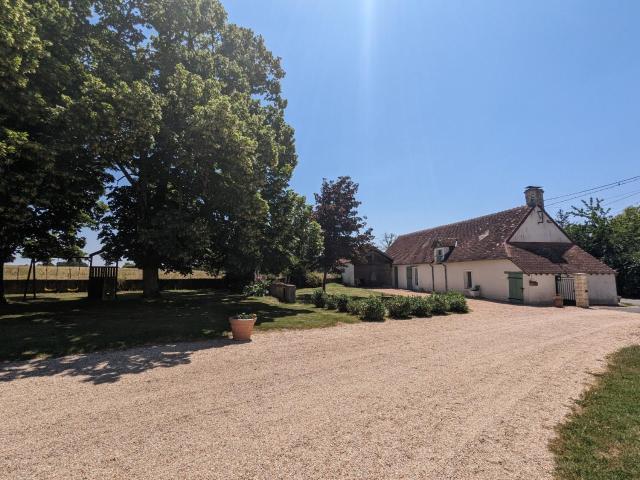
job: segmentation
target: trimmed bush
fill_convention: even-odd
[[[243,290],[243,294],[247,296],[263,297],[268,294],[269,287],[272,281],[270,280],[259,280],[261,281],[256,281],[245,286]]]
[[[326,309],[331,310],[336,310],[337,308],[337,298],[333,295],[328,295],[326,298],[325,307]]]
[[[383,302],[376,296],[368,297],[362,301],[359,311],[359,315],[362,320],[369,321],[384,321],[386,310]]]
[[[360,315],[360,309],[363,302],[363,300],[358,298],[352,298],[354,297],[350,298],[349,299],[347,305],[347,312],[352,315]]]
[[[400,319],[407,318],[411,316],[413,308],[413,301],[411,297],[395,296],[397,297],[392,297],[392,299],[386,302],[386,306],[388,310],[390,318]]]
[[[318,308],[324,308],[326,304],[327,300],[327,296],[325,292],[321,289],[317,289],[312,291],[311,296],[311,300],[314,305]]]
[[[445,295],[448,306],[447,309],[449,312],[460,313],[467,313],[469,310],[466,299],[462,293],[456,292],[447,292]]]
[[[304,277],[304,283],[306,287],[313,288],[322,287],[323,274],[316,272],[305,272]]]
[[[423,296],[415,297],[412,302],[412,315],[416,317],[425,318],[431,317],[431,307],[428,298]]]
[[[449,306],[445,295],[437,293],[433,293],[428,297],[427,301],[429,305],[430,312],[434,315],[445,315],[447,311]]]
[[[336,307],[339,312],[347,312],[348,310],[348,305],[350,298],[350,297],[344,294],[340,294],[336,296],[335,297],[336,303]]]

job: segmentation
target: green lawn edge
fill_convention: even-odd
[[[562,424],[557,427],[557,437],[550,444],[550,448],[555,456],[556,463],[555,478],[563,480],[615,480],[640,479],[640,345],[634,345],[620,350],[609,356],[606,371],[598,376],[595,384],[585,392],[577,402],[572,412]]]

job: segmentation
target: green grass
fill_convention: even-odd
[[[284,304],[271,297],[245,297],[222,291],[195,291],[166,291],[159,300],[146,301],[137,293],[120,293],[116,302],[90,302],[81,294],[44,295],[38,300],[26,302],[14,301],[5,307],[0,307],[0,360],[28,359],[89,352],[107,349],[118,349],[147,344],[216,338],[229,331],[228,316],[243,312],[258,314],[256,330],[292,329],[326,327],[341,323],[353,323],[359,321],[356,317],[303,304]]]
[[[640,479],[640,346],[633,346],[621,350],[610,357],[607,371],[599,377],[596,385],[585,393],[568,419],[558,429],[558,438],[552,442],[551,449],[556,457],[556,475],[558,479],[603,480]]]
[[[348,287],[338,283],[328,283],[326,293],[332,295],[345,294],[349,296],[360,297],[367,297],[373,295],[382,295],[382,293],[377,291],[354,287]],[[315,288],[305,288],[297,290],[297,294],[298,298],[303,299],[310,297],[312,291],[317,289]]]

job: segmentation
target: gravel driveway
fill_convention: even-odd
[[[28,363],[0,364],[0,475],[4,478],[119,478],[174,478],[267,479],[291,478],[430,479],[549,479],[554,464],[546,446],[554,429],[609,352],[640,340],[640,315],[623,311],[535,308],[471,301],[472,314],[419,320],[389,321],[382,324],[354,324],[325,329],[258,334],[252,343],[232,345],[227,341],[165,346]]]

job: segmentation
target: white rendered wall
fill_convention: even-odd
[[[529,215],[524,222],[518,229],[510,240],[512,242],[545,242],[572,243],[567,237],[556,225],[542,209],[536,207]],[[542,215],[542,224],[540,221],[540,212]]]
[[[593,275],[588,275],[589,302],[592,305],[618,305],[616,281],[615,275],[611,274],[595,274]]]
[[[354,265],[350,263],[346,264],[342,272],[342,278],[343,284],[349,286],[353,286],[355,285],[354,274]]]
[[[465,288],[464,281],[466,271],[472,271],[472,284],[480,286],[481,297],[494,300],[507,301],[509,297],[508,278],[507,272],[520,272],[519,268],[509,260],[478,260],[480,261],[462,262],[456,262],[447,264],[447,269],[448,289],[456,291],[463,292]],[[435,285],[439,287],[438,280]]]
[[[407,265],[394,265],[394,267],[397,267],[398,271],[398,288],[403,289],[407,289],[406,274],[406,269]],[[392,278],[394,274],[392,270]]]
[[[445,292],[445,283],[449,290],[464,292],[464,273],[471,270],[473,284],[481,286],[481,297],[497,300],[508,300],[508,281],[506,272],[521,271],[510,260],[483,260],[467,262],[456,262],[446,264],[446,283],[445,279],[445,266],[441,264],[433,264],[435,284],[435,289],[432,280],[431,267],[427,264],[421,264],[417,266],[418,270],[419,290]],[[407,289],[406,280],[406,265],[398,265],[398,288]]]
[[[555,278],[555,274],[539,275],[527,275],[523,275],[524,299],[524,303],[531,305],[552,305],[556,291]]]

